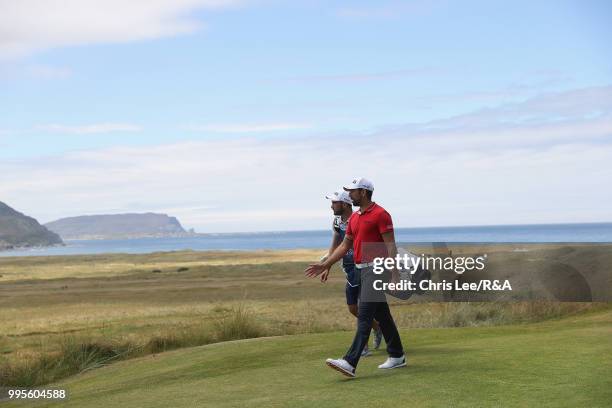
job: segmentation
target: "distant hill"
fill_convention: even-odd
[[[181,225],[177,218],[169,216],[165,214],[149,213],[136,214],[113,214],[80,216],[64,218],[45,224],[48,229],[57,233],[64,239],[116,239],[150,237],[175,237],[196,235],[192,231],[188,232]]]
[[[0,250],[13,248],[62,245],[63,241],[57,234],[40,225],[36,219],[27,216],[19,212],[2,202],[0,202]]]

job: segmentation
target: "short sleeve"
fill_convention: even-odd
[[[346,235],[353,236],[353,229],[352,225],[353,219],[353,215],[351,215],[351,216],[349,219],[347,224]]]
[[[338,218],[334,217],[332,224],[332,230],[337,233],[340,233],[340,229],[339,225]]]
[[[392,219],[390,215],[387,211],[383,211],[378,218],[377,223],[379,233],[381,234],[393,231],[393,226]]]

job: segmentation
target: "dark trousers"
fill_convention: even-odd
[[[368,342],[372,326],[373,319],[377,320],[382,331],[387,347],[387,351],[390,357],[400,357],[404,354],[403,348],[399,334],[388,305],[384,296],[378,301],[364,301],[364,294],[362,292],[358,306],[358,317],[357,330],[352,344],[344,358],[348,362],[355,368],[358,363],[362,352]],[[369,279],[363,279],[360,288],[361,291],[368,290]]]

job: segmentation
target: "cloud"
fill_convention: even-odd
[[[292,82],[303,82],[307,83],[320,82],[360,82],[376,80],[396,79],[399,78],[411,77],[434,73],[437,69],[429,67],[422,68],[405,69],[381,72],[360,73],[329,75],[315,75],[290,77],[285,80]]]
[[[58,47],[92,44],[111,43],[121,43],[160,38],[192,33],[204,27],[202,22],[190,16],[193,11],[202,9],[213,10],[231,7],[243,3],[237,0],[39,0],[0,0],[0,58],[16,58],[25,56],[35,52]]]
[[[186,130],[207,132],[220,133],[249,133],[272,132],[298,130],[308,129],[312,127],[309,123],[305,123],[277,122],[279,123],[252,123],[248,124],[242,123],[235,123],[200,125],[194,125],[185,127]]]
[[[123,132],[138,132],[142,130],[141,126],[125,123],[97,123],[99,124],[94,124],[75,126],[56,124],[37,125],[36,129],[48,132],[70,134],[95,134],[100,133]]]
[[[562,85],[565,85],[572,82],[574,79],[566,75],[551,76],[533,81],[526,81],[509,84],[510,85],[497,89],[483,90],[466,92],[435,95],[418,98],[421,102],[431,104],[437,103],[458,102],[470,102],[493,103],[504,100],[524,98],[535,93],[540,93]]]
[[[612,85],[592,87],[560,92],[549,92],[533,97],[521,102],[506,103],[494,108],[485,108],[474,112],[445,119],[435,120],[427,123],[405,124],[394,127],[386,127],[382,130],[387,133],[395,132],[425,135],[429,132],[441,132],[446,130],[454,132],[460,131],[471,134],[482,129],[490,130],[495,127],[505,131],[524,125],[534,129],[544,124],[555,124],[559,126],[571,126],[575,122],[583,122],[585,126],[591,126],[600,121],[606,121],[612,111]]]
[[[57,66],[45,64],[31,64],[23,63],[3,64],[0,62],[0,82],[12,82],[26,79],[29,80],[61,80],[69,78],[73,75],[72,69],[64,66]],[[0,59],[3,57],[0,54]]]
[[[266,138],[246,137],[198,141],[143,147],[119,147],[86,151],[74,151],[59,156],[0,162],[0,182],[3,199],[19,210],[47,221],[64,216],[101,212],[131,203],[130,211],[172,210],[185,226],[205,232],[317,229],[329,227],[330,211],[324,195],[356,176],[368,176],[376,185],[375,198],[391,212],[398,227],[438,225],[612,221],[612,192],[608,187],[612,172],[612,87],[599,87],[545,95],[522,102],[433,122],[384,127],[372,134],[337,137],[286,137]]]
[[[65,67],[61,67],[46,65],[33,65],[27,67],[25,71],[26,76],[30,77],[30,78],[47,80],[52,79],[64,79],[69,78],[72,74],[72,69]]]
[[[338,8],[335,13],[339,17],[351,19],[388,19],[397,18],[404,15],[421,15],[429,12],[438,6],[439,1],[429,0],[413,0],[411,1],[403,1],[377,2],[375,5],[361,6],[350,5],[352,6]]]

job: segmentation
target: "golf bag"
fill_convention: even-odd
[[[414,285],[415,289],[413,290],[405,289],[407,290],[393,290],[395,291],[388,290],[384,292],[390,295],[403,300],[407,300],[415,294],[422,295],[426,292],[420,286],[422,281],[427,281],[431,280],[431,272],[420,265],[412,274],[412,269],[400,269],[399,272],[400,281],[409,281]],[[397,252],[401,254],[406,253],[411,257],[415,257],[417,256],[401,249]]]

